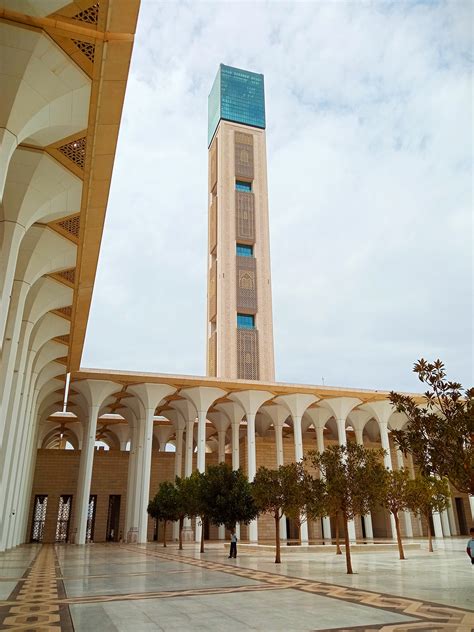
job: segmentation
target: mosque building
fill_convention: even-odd
[[[101,3],[90,0],[3,0],[0,12],[0,44],[5,73],[0,76],[0,296],[0,552],[26,542],[68,542],[77,544],[120,540],[143,543],[156,537],[156,526],[147,513],[147,504],[161,483],[223,461],[243,470],[252,481],[258,466],[274,467],[301,459],[306,451],[349,442],[386,448],[385,465],[389,468],[408,467],[413,474],[415,464],[397,450],[389,434],[407,421],[393,410],[386,391],[275,383],[265,128],[264,76],[221,64],[209,96],[209,122],[207,360],[207,377],[81,369],[81,359],[97,265],[140,0],[117,0]],[[474,507],[468,496],[453,489],[450,509],[431,517],[437,538],[467,533]],[[381,508],[365,516],[357,516],[350,524],[351,539],[392,538],[394,528],[387,511]],[[301,542],[320,542],[334,534],[334,523],[328,518],[302,525]],[[242,528],[240,537],[252,543],[273,538],[272,519],[263,517]],[[203,527],[207,538],[224,539],[224,529],[187,521],[186,537],[199,540]],[[409,538],[427,533],[419,519],[407,512],[401,519],[402,534]],[[296,526],[288,520],[281,523],[281,539],[296,538]],[[68,373],[70,377],[65,413],[64,404]]]

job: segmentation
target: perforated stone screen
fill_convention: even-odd
[[[250,179],[254,179],[254,158],[253,139],[252,135],[236,132],[235,135],[235,173],[236,177],[241,177]]]
[[[236,219],[236,239],[251,242],[255,242],[255,211],[254,194],[240,191],[235,191]]]
[[[86,138],[85,137],[76,139],[57,148],[59,152],[60,152],[79,167],[84,170],[85,159],[86,145]]]
[[[93,63],[95,55],[95,45],[91,43],[82,40],[72,39],[72,41],[79,50]]]
[[[255,313],[257,310],[257,290],[256,267],[256,260],[252,257],[246,257],[236,256],[236,294],[237,308]]]
[[[100,5],[98,2],[81,11],[72,17],[75,20],[85,22],[89,24],[98,24],[99,9]]]
[[[80,214],[72,216],[58,222],[57,221],[57,226],[69,234],[77,239],[79,238],[80,224]]]
[[[208,292],[209,308],[209,320],[213,320],[215,318],[217,310],[217,266],[215,261],[210,270],[209,275],[209,288]]]
[[[217,373],[217,336],[216,332],[213,332],[208,341],[208,376],[215,377]]]
[[[259,376],[258,339],[258,331],[255,329],[243,329],[237,328],[237,375],[238,379],[258,380]]]

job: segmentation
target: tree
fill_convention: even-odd
[[[409,472],[403,468],[397,471],[386,470],[383,492],[380,499],[382,505],[387,508],[394,517],[399,555],[400,560],[404,560],[405,558],[400,529],[399,516],[399,512],[408,509],[408,497],[407,493],[409,481]]]
[[[431,527],[430,518],[433,511],[438,512],[444,511],[449,505],[449,497],[450,493],[448,484],[446,480],[431,476],[426,476],[418,475],[413,479],[408,481],[407,488],[407,505],[409,509],[415,513],[424,517],[427,524],[429,547],[429,551],[433,552]]]
[[[269,469],[263,466],[259,468],[252,484],[252,493],[259,513],[267,513],[273,516],[275,524],[275,542],[276,548],[275,563],[281,563],[281,556],[279,526],[283,514],[300,520],[300,516],[305,510],[305,506],[309,501],[314,490],[311,484],[311,478],[301,463],[294,463],[287,465],[282,465],[276,470]]]
[[[445,477],[460,491],[474,496],[474,388],[463,390],[461,384],[446,380],[445,366],[440,360],[430,363],[423,359],[414,364],[414,371],[422,383],[429,385],[421,405],[413,397],[392,392],[389,399],[396,409],[407,416],[408,422],[404,429],[392,431],[392,436],[404,454],[412,454],[421,473],[426,476],[436,474],[441,477]]]
[[[190,519],[197,517],[199,514],[199,495],[200,475],[196,472],[186,478],[176,477],[175,484],[177,492],[177,508],[179,524],[179,550],[183,550],[182,535],[184,520],[187,516]]]
[[[381,463],[384,453],[383,449],[369,449],[351,442],[346,445],[338,446],[334,445],[330,446],[322,453],[314,451],[308,453],[307,460],[314,467],[318,469],[325,484],[328,501],[327,506],[328,512],[333,515],[337,523],[342,515],[344,529],[345,549],[347,573],[353,574],[351,559],[348,529],[348,521],[357,514],[364,515],[368,513],[373,505],[381,499],[385,469]]]
[[[251,491],[251,485],[241,469],[233,470],[229,464],[221,463],[217,465],[209,466],[202,480],[200,490],[201,509],[209,521],[216,526],[223,525],[229,530],[235,528],[236,522],[247,524],[257,516],[258,512]]]
[[[166,547],[166,529],[168,521],[174,521],[179,519],[178,504],[178,493],[174,484],[168,481],[163,481],[159,486],[158,492],[148,506],[147,511],[153,518],[164,521],[163,540],[163,546]]]

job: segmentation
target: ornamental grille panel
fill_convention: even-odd
[[[240,191],[235,191],[236,219],[236,239],[251,242],[255,242],[255,211],[254,194],[252,193]]]
[[[238,379],[259,380],[258,338],[258,331],[255,329],[245,329],[237,328],[237,375]]]
[[[215,187],[217,183],[218,174],[217,159],[217,137],[213,142],[210,149],[210,190],[212,191]]]
[[[217,267],[216,262],[214,262],[209,272],[209,287],[208,291],[209,311],[209,320],[213,320],[215,318],[217,311]]]
[[[237,308],[255,313],[257,310],[257,293],[256,270],[256,259],[252,257],[244,257],[236,256],[236,294]]]
[[[235,173],[236,177],[242,177],[252,179],[254,178],[254,160],[253,139],[252,135],[236,132],[234,137],[235,141]]]
[[[99,2],[98,2],[85,9],[73,16],[73,19],[76,20],[85,22],[89,24],[98,24],[99,8]]]
[[[93,63],[95,55],[95,45],[91,43],[82,40],[72,39],[72,41],[76,47],[80,50],[80,52],[84,55]]]
[[[31,538],[31,542],[43,542],[44,528],[46,517],[48,497],[47,495],[36,495],[34,503],[33,514]]]
[[[215,330],[208,340],[208,376],[212,377],[216,377],[217,371],[217,333]]]
[[[66,306],[68,307],[59,308],[56,310],[55,311],[66,317],[70,319],[72,315],[72,306]]]
[[[214,251],[217,245],[217,207],[218,205],[217,196],[214,196],[211,205],[210,210],[209,233],[209,250],[211,254]]]
[[[64,543],[68,541],[69,527],[72,505],[72,495],[61,495],[59,500],[58,515],[56,527],[55,541]]]
[[[75,268],[71,268],[71,269],[66,270],[56,273],[55,276],[61,278],[59,279],[63,279],[70,284],[74,285],[75,279]]]
[[[77,239],[79,238],[80,222],[80,215],[78,214],[69,217],[61,221],[57,222],[57,226],[72,236]]]
[[[53,339],[67,345],[69,344],[69,340],[70,338],[69,334],[65,334],[65,335],[58,336]]]
[[[86,142],[86,138],[84,137],[69,142],[57,148],[62,154],[77,165],[79,168],[84,169],[85,159]]]
[[[97,499],[97,495],[90,495],[89,500],[87,517],[86,536],[86,543],[93,542],[94,536],[95,522]]]

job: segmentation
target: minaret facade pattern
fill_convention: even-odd
[[[267,179],[264,88],[263,76],[221,64],[209,97],[208,126],[209,160],[209,206],[207,375],[231,379],[274,381],[274,357]]]

